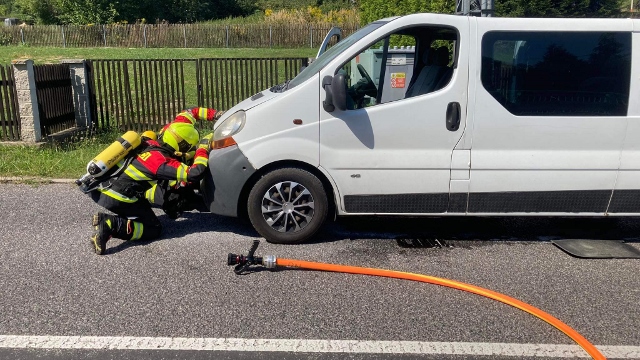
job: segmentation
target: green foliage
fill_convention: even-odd
[[[258,9],[254,0],[121,0],[117,1],[101,0],[0,0],[0,9],[10,9],[20,11],[35,22],[42,24],[105,24],[117,22],[154,22],[187,23],[228,17],[249,15]]]
[[[17,9],[15,5],[15,0],[0,0],[0,16],[10,17],[10,16],[14,14]]]
[[[620,15],[622,9],[626,7],[629,2],[620,0],[498,0],[494,2],[496,10],[496,16],[507,17],[616,17]],[[360,0],[361,20],[363,24],[386,17],[403,15],[413,13],[425,12],[438,13],[453,13],[455,9],[455,0],[408,0],[395,2],[386,0]]]
[[[620,15],[621,9],[625,7],[628,2],[617,0],[504,0],[495,2],[497,16],[508,17],[603,17],[616,17]]]
[[[0,33],[0,46],[8,46],[12,44],[13,43],[13,39],[12,35],[8,34]]]
[[[454,13],[456,2],[453,0],[408,0],[395,2],[387,0],[360,0],[361,22],[364,24],[386,17],[404,15],[414,13],[422,13],[426,12],[451,14]]]
[[[67,24],[83,25],[86,24],[106,24],[114,22],[115,19],[118,14],[114,4],[109,0],[58,0],[59,15],[57,17],[60,23]]]
[[[6,176],[27,177],[31,176],[53,178],[62,178],[79,177],[84,173],[87,163],[113,141],[121,133],[113,130],[107,130],[94,134],[80,134],[75,138],[63,143],[51,143],[41,146],[10,146],[0,145],[0,176]]]
[[[236,25],[257,24],[261,24],[265,22],[265,17],[264,13],[258,11],[250,15],[241,17],[229,17],[221,19],[217,19],[209,20],[203,23],[207,23],[219,25]]]
[[[116,20],[130,23],[137,22],[143,19],[147,22],[156,23],[160,22],[177,23],[189,23],[214,19],[220,19],[232,16],[243,16],[252,14],[256,9],[254,0],[134,0],[120,0],[115,7],[119,15]]]
[[[355,6],[355,2],[351,0],[257,0],[255,3],[256,8],[262,11],[269,9],[273,10],[290,9],[303,9],[309,7],[319,7],[324,13],[333,10],[337,10],[351,8]]]
[[[103,0],[0,0],[0,15],[19,14],[22,20],[43,24],[101,24],[117,22],[133,23],[138,22],[156,23],[160,22],[179,23],[187,23],[253,15],[263,15],[267,9],[271,11],[298,9],[318,8],[325,13],[334,10],[360,8],[362,12],[361,21],[367,23],[381,18],[419,12],[454,13],[456,0],[400,0],[396,1],[384,0],[119,0],[115,1]],[[496,16],[513,17],[619,17],[622,9],[627,9],[629,5],[628,0],[495,0]]]
[[[57,24],[57,16],[59,12],[58,0],[15,0],[14,4],[16,9],[27,16],[24,20],[31,21],[41,24]]]
[[[357,5],[357,0],[120,0],[116,1],[102,0],[0,0],[0,14],[18,13],[24,14],[21,19],[40,24],[105,24],[117,22],[132,23],[140,22],[153,23],[165,22],[172,23],[189,23],[234,17],[247,16],[254,14],[263,15],[265,10],[294,9],[305,9],[309,7],[317,7],[326,13],[332,10],[336,10],[352,8]]]

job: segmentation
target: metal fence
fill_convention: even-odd
[[[47,136],[64,130],[71,129],[76,127],[75,114],[69,65],[67,64],[34,65],[34,70],[35,84],[38,102],[38,106],[42,136]]]
[[[20,140],[20,121],[15,83],[13,68],[10,64],[6,66],[0,66],[0,139],[7,141],[16,141]]]
[[[225,110],[259,91],[283,82],[294,77],[308,62],[308,58],[243,58],[241,59],[185,59],[163,60],[90,60],[88,64],[93,120],[99,128],[117,127],[121,130],[156,130],[173,119],[178,112],[193,105]]]
[[[309,25],[261,25],[255,24],[233,25],[198,24],[160,24],[156,25],[140,24],[123,24],[86,26],[74,25],[43,25],[0,27],[0,45],[18,45],[27,44],[31,46],[76,47],[177,48],[260,48],[281,47],[285,48],[318,47],[331,27],[330,25],[317,26]],[[342,35],[346,37],[358,29],[345,28]]]

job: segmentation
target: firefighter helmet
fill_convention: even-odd
[[[141,137],[153,140],[157,140],[157,136],[155,132],[153,131],[149,130],[142,133]]]
[[[185,123],[177,123],[177,122],[169,125],[162,133],[162,142],[168,145],[176,151],[176,152],[185,153],[197,145],[199,141],[199,134],[193,125]]]

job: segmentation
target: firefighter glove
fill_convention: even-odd
[[[214,120],[218,120],[225,112],[226,111],[216,111],[214,116]]]
[[[202,148],[208,151],[210,148],[211,144],[211,140],[213,136],[213,133],[211,133],[201,138],[203,139],[201,139],[199,142],[198,148]]]

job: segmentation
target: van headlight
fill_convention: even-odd
[[[244,127],[246,116],[244,111],[240,110],[223,121],[214,131],[211,147],[213,149],[219,149],[235,145],[236,143],[232,136],[240,132]]]
[[[243,128],[246,120],[246,116],[244,111],[240,110],[224,120],[222,124],[215,129],[213,137],[213,142],[223,140],[232,136],[240,132]]]

